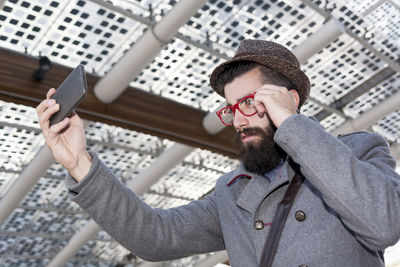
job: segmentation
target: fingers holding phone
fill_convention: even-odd
[[[75,179],[80,179],[89,169],[91,165],[87,166],[90,156],[86,150],[86,140],[83,122],[73,110],[85,96],[86,92],[86,80],[79,80],[76,74],[76,68],[57,90],[52,88],[47,93],[46,98],[37,106],[36,111],[38,115],[39,123],[44,135],[45,140],[55,159],[67,169]],[[82,161],[85,163],[82,169]],[[74,174],[80,177],[76,177],[72,174]]]

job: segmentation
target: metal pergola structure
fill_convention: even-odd
[[[63,266],[212,266],[227,260],[226,252],[196,256],[171,262],[155,263],[144,262],[118,244],[67,197],[63,182],[65,171],[51,156],[44,144],[33,107],[47,88],[29,91],[29,87],[57,86],[60,78],[78,63],[83,63],[90,76],[91,97],[82,104],[82,115],[86,120],[88,146],[130,187],[152,206],[162,208],[177,206],[202,197],[211,191],[219,176],[237,166],[234,149],[221,145],[221,141],[232,135],[218,123],[214,111],[224,100],[209,88],[208,77],[214,66],[232,56],[240,41],[245,38],[274,40],[293,50],[312,83],[311,96],[302,109],[306,115],[315,116],[329,132],[339,134],[361,130],[374,131],[384,136],[390,145],[393,156],[400,162],[400,2],[396,0],[363,1],[359,0],[314,1],[308,0],[237,0],[231,1],[215,0],[203,1],[181,0],[110,0],[39,0],[33,1],[9,0],[0,2],[0,47],[1,53],[0,114],[0,266]],[[23,74],[31,72],[31,62],[41,56],[49,57],[57,71],[49,74],[41,84]],[[184,110],[180,117],[166,117],[161,114],[152,114],[151,102],[160,104],[160,109]],[[400,266],[399,249],[393,246],[385,255],[387,266]],[[138,96],[151,105],[131,109],[119,103],[133,103]],[[170,119],[169,123],[179,122],[173,130],[155,123]],[[181,120],[187,120],[186,126],[200,125],[191,132],[179,127]],[[152,115],[140,120],[141,112]]]

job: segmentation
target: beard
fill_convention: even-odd
[[[257,174],[262,175],[276,167],[281,161],[281,160],[285,158],[286,154],[273,140],[276,128],[272,126],[263,129],[258,127],[246,128],[236,133],[235,141],[238,145],[240,150],[240,158],[246,170]],[[249,136],[256,135],[260,137],[260,140],[252,141],[254,142],[243,143],[241,139],[242,134]]]

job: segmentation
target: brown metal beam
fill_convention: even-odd
[[[172,140],[192,146],[202,148],[233,157],[237,157],[237,149],[234,144],[234,132],[231,127],[226,129],[214,136],[207,133],[202,126],[202,122],[205,112],[135,88],[128,88],[117,100],[110,104],[103,103],[94,96],[93,87],[100,78],[93,75],[87,74],[88,86],[88,95],[76,111],[84,119],[106,123]],[[38,68],[38,59],[6,50],[0,48],[0,97],[3,101],[16,103],[36,107],[44,97],[48,89],[52,87],[56,88],[70,73],[72,69],[54,63],[52,68],[40,83],[32,78],[33,71]]]

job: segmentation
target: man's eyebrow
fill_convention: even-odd
[[[240,100],[246,97],[245,95],[244,97],[240,97],[235,100],[235,103],[239,102]],[[228,102],[226,102],[226,107],[232,106],[235,105]]]

